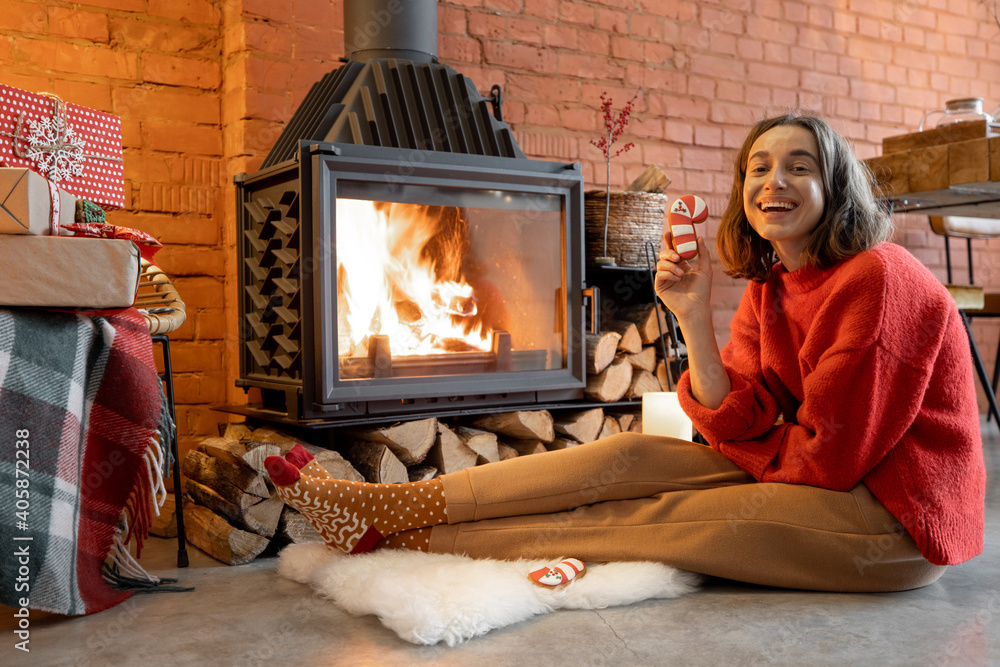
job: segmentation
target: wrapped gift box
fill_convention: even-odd
[[[33,93],[0,84],[0,160],[8,166],[29,168],[52,181],[71,194],[98,204],[107,210],[124,208],[124,190],[120,117],[65,102],[54,96]]]
[[[126,240],[23,235],[0,235],[0,306],[109,309],[129,307],[133,304],[141,271],[139,248],[135,243]]]
[[[73,224],[77,198],[58,188],[53,193],[50,188],[51,183],[28,168],[0,168],[0,234],[24,234],[43,235],[51,233],[53,199],[58,204],[57,219],[58,224]]]

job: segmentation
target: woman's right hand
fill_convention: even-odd
[[[655,292],[667,308],[682,322],[692,316],[699,316],[711,318],[711,290],[712,276],[711,259],[707,245],[702,237],[698,238],[698,256],[691,261],[682,259],[673,248],[670,232],[664,234],[662,249],[659,253],[654,283]]]

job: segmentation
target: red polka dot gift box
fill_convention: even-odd
[[[121,132],[121,122],[119,117],[63,101],[54,95],[33,93],[0,84],[0,166],[29,168],[76,197],[89,200],[108,210],[124,208],[124,189]]]

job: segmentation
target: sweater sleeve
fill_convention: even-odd
[[[758,315],[761,290],[759,285],[750,284],[744,292],[740,305],[730,325],[731,335],[730,341],[722,351],[723,367],[730,379],[731,389],[720,406],[715,411],[700,404],[691,393],[690,371],[686,371],[679,380],[677,390],[681,407],[713,448],[717,449],[720,442],[728,440],[752,440],[760,437],[774,425],[780,410],[777,402],[764,383],[761,368],[760,326]]]
[[[869,261],[856,263],[817,308],[805,340],[795,356],[801,373],[801,399],[794,415],[785,413],[785,423],[765,428],[761,423],[737,436],[717,429],[709,436],[709,443],[758,480],[812,485],[835,490],[848,490],[860,482],[896,446],[919,412],[942,343],[948,318],[957,316],[952,303],[946,303],[930,286],[922,293],[905,268]],[[740,392],[740,385],[734,382],[734,392]]]

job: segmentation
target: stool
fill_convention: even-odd
[[[163,371],[159,375],[164,384],[169,413],[176,425],[176,419],[168,334],[183,324],[186,318],[185,306],[173,284],[161,269],[147,260],[141,259],[142,271],[134,305],[146,320],[153,342],[161,345],[163,361]],[[187,567],[189,563],[186,548],[186,537],[183,518],[183,496],[181,486],[177,434],[175,429],[169,445],[173,460],[171,472],[174,486],[176,519],[178,535],[178,552],[177,563],[179,568]]]

